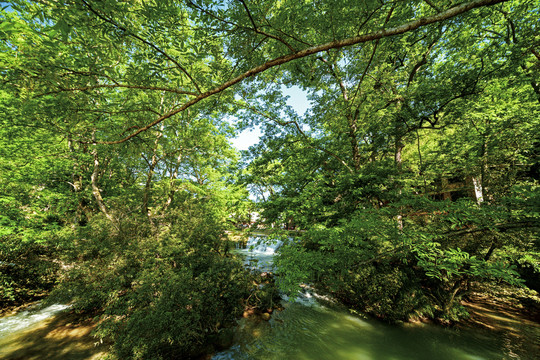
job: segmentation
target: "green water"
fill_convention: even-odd
[[[346,309],[334,304],[321,305],[308,293],[296,302],[284,302],[285,310],[274,313],[270,321],[255,319],[242,319],[239,323],[233,347],[214,356],[212,360],[281,360],[285,359],[314,360],[441,360],[540,359],[540,324],[507,318],[500,314],[488,314],[497,325],[497,329],[450,329],[435,325],[419,324],[390,325],[364,316],[352,314]],[[266,271],[272,266],[272,257],[278,246],[259,246],[256,238],[250,238],[246,249],[238,251],[246,258],[246,265]],[[260,260],[252,266],[253,259]]]
[[[236,360],[251,359],[360,360],[452,360],[465,359],[469,360],[492,359],[540,359],[540,333],[538,327],[523,325],[519,334],[507,331],[467,330],[448,329],[432,325],[418,324],[410,324],[398,326],[385,324],[378,321],[354,315],[343,309],[332,306],[303,305],[296,303],[288,303],[283,311],[275,313],[270,321],[244,319],[240,322],[233,348],[214,355],[213,360],[232,359]]]

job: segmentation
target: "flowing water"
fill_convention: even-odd
[[[44,308],[40,308],[36,305],[18,313],[13,316],[8,316],[0,319],[0,340],[16,332],[32,326],[63,311],[70,306],[57,304]]]
[[[261,271],[271,271],[273,267],[273,258],[276,253],[283,244],[282,240],[268,240],[264,237],[250,237],[245,248],[237,248],[236,252],[245,256],[245,261],[247,265],[253,269],[257,269]]]
[[[240,319],[236,332],[234,345],[229,349],[214,355],[213,360],[281,360],[285,359],[312,360],[433,360],[540,359],[540,327],[537,323],[505,316],[504,313],[484,309],[486,317],[500,321],[500,326],[493,330],[479,329],[450,329],[423,324],[388,325],[359,314],[354,314],[336,304],[318,299],[317,294],[306,288],[293,303],[284,298],[282,311],[275,311],[268,322],[257,318]],[[96,343],[90,334],[93,325],[72,323],[73,319],[63,312],[65,305],[54,305],[46,308],[33,308],[0,319],[0,360],[56,360],[99,359],[106,355],[106,345]],[[281,242],[266,243],[259,238],[250,238],[246,248],[236,250],[246,257],[246,264],[261,271],[271,271],[273,266],[273,256],[280,251]]]
[[[95,360],[103,358],[106,352],[106,346],[97,342],[90,334],[93,327],[92,323],[78,323],[76,317],[71,316],[65,310],[70,306],[62,305],[54,305],[47,307],[42,307],[35,305],[13,315],[0,318],[0,359],[5,360]]]
[[[251,318],[240,320],[233,347],[225,351],[215,354],[213,360],[297,359],[314,360],[425,360],[540,359],[540,326],[532,322],[513,323],[511,327],[497,331],[481,329],[451,329],[425,324],[388,325],[359,314],[352,314],[346,309],[337,305],[317,300],[317,295],[306,290],[295,302],[283,301],[284,310],[274,312],[270,321]],[[281,243],[267,245],[259,243],[260,239],[250,238],[247,248],[238,252],[245,254],[247,264],[256,264],[261,271],[268,271],[272,266],[272,257],[278,250]]]

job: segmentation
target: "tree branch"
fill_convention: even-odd
[[[197,93],[193,92],[173,89],[161,87],[156,87],[140,85],[116,84],[97,84],[99,85],[94,85],[76,88],[61,88],[57,90],[44,93],[34,96],[37,97],[64,92],[85,91],[102,88],[125,88],[145,90],[160,91],[170,92],[178,94],[185,95],[197,96]]]
[[[346,167],[348,171],[349,171],[352,175],[353,171],[347,163],[338,155],[333,152],[321,147],[316,146],[311,144],[311,138],[307,135],[305,133],[300,126],[297,121],[293,120],[287,121],[282,121],[265,113],[264,113],[253,107],[245,105],[244,107],[278,124],[279,125],[284,127],[288,125],[294,125],[296,130],[308,144],[308,147],[317,150],[322,151],[335,158],[339,162]]]
[[[450,236],[458,236],[475,233],[482,232],[487,232],[495,230],[502,232],[510,230],[531,229],[536,229],[540,228],[540,221],[534,219],[526,220],[513,223],[502,223],[493,225],[493,227],[485,228],[487,227],[477,228],[469,228],[458,230],[450,231],[443,233],[443,235]]]
[[[427,64],[427,58],[429,54],[433,48],[435,44],[439,41],[440,37],[438,37],[430,44],[427,50],[423,55],[421,60],[415,65],[409,76],[408,82],[407,83],[407,87],[409,87],[411,82],[413,81],[414,77],[420,68],[422,66],[426,64]]]
[[[254,30],[257,31],[257,25],[256,25],[247,5],[244,0],[237,0],[241,2],[246,11],[251,23],[252,23],[253,27]]]
[[[130,31],[125,27],[108,18],[101,14],[97,11],[85,0],[81,0],[84,5],[94,14],[99,18],[104,21],[114,26],[130,36],[131,36],[147,45],[155,50],[164,56],[174,64],[188,77],[193,84],[197,90],[200,95],[201,91],[197,83],[185,68],[179,63],[164,51],[154,44],[145,39]]]
[[[440,8],[439,8],[433,4],[430,0],[424,0],[424,2],[425,2],[431,7],[434,9],[439,13],[441,12]]]
[[[204,93],[200,94],[177,109],[162,116],[124,138],[113,141],[102,141],[101,144],[117,144],[125,142],[165,120],[190,107],[204,99],[221,92],[248,78],[280,65],[321,52],[333,49],[337,49],[383,38],[402,34],[430,24],[440,22],[464,13],[475,8],[501,3],[508,0],[474,0],[469,2],[458,5],[438,14],[418,19],[393,28],[379,30],[374,32],[341,40],[338,40],[307,48],[294,53],[281,56],[253,68],[218,86]]]
[[[324,63],[329,68],[330,72],[338,83],[340,87],[342,94],[343,98],[346,102],[349,101],[348,92],[347,88],[346,88],[345,84],[339,75],[334,67],[334,66],[321,56],[317,58]]]
[[[250,11],[247,6],[243,0],[239,0],[243,5],[247,13],[253,28],[242,26],[232,22],[226,20],[222,18],[194,3],[190,0],[187,0],[189,4],[200,11],[225,24],[231,25],[239,29],[249,30],[273,39],[278,41],[285,45],[290,51],[294,53],[296,49],[286,41],[284,39],[261,30],[255,23]]]
[[[359,81],[356,88],[355,93],[352,99],[355,100],[357,96],[362,83],[371,65],[373,60],[379,44],[379,40],[376,40],[369,60],[367,65],[363,72]],[[395,8],[395,6],[392,6],[386,17],[384,24],[385,25],[388,23]],[[352,103],[349,105],[352,106]]]

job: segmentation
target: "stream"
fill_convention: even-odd
[[[448,328],[420,323],[397,325],[389,325],[360,314],[353,314],[345,308],[322,298],[307,287],[294,302],[284,296],[282,301],[283,311],[274,311],[270,320],[265,321],[257,317],[239,319],[232,348],[213,355],[212,360],[281,360],[285,359],[312,360],[433,360],[539,359],[540,350],[540,324],[483,307],[483,316],[498,325],[492,329],[476,328]],[[78,360],[99,359],[106,355],[107,346],[96,343],[90,333],[94,325],[90,323],[78,323],[65,312],[66,305],[54,305],[46,308],[29,308],[14,315],[0,318],[0,360],[25,360],[56,359]],[[246,248],[235,251],[245,257],[246,266],[263,271],[272,271],[274,257],[282,243],[261,243],[261,238],[251,237]]]
[[[103,358],[106,353],[106,346],[96,341],[90,334],[94,326],[89,321],[80,323],[76,316],[71,315],[66,311],[70,306],[58,304],[44,307],[38,303],[28,307],[24,310],[12,315],[5,316],[0,318],[0,359],[5,360],[97,360]]]
[[[214,355],[213,360],[297,359],[314,360],[429,360],[538,359],[540,355],[540,328],[537,323],[501,318],[500,314],[494,315],[503,325],[503,331],[480,329],[455,329],[420,323],[397,325],[389,325],[360,314],[353,314],[345,308],[330,302],[318,300],[315,293],[305,290],[295,302],[282,300],[284,311],[275,311],[269,322],[255,318],[245,318],[239,321],[234,344],[230,349]],[[253,237],[248,240],[247,247],[236,251],[245,255],[247,265],[268,272],[272,267],[274,253],[278,253],[281,242],[270,244],[260,243],[260,238]]]

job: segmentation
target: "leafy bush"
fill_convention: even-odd
[[[233,258],[221,255],[218,247],[219,227],[201,224],[202,219],[194,219],[188,223],[182,221],[159,232],[153,231],[145,225],[144,219],[131,219],[129,226],[121,223],[122,233],[117,235],[106,223],[96,217],[80,232],[72,254],[74,268],[66,274],[58,288],[52,294],[49,301],[73,301],[73,309],[91,313],[99,320],[95,335],[113,342],[113,354],[122,359],[157,359],[190,358],[198,355],[211,345],[212,336],[216,334],[224,327],[232,325],[243,309],[243,299],[247,298],[253,285],[241,262]]]
[[[468,315],[460,303],[461,298],[470,292],[474,282],[490,283],[501,282],[515,286],[522,286],[516,266],[512,265],[517,259],[529,259],[534,254],[526,243],[530,237],[520,228],[514,230],[507,210],[496,206],[479,207],[470,202],[442,203],[424,201],[420,205],[426,215],[419,216],[415,214],[414,203],[392,205],[379,209],[365,209],[357,211],[351,219],[331,228],[320,226],[307,231],[299,244],[291,243],[281,249],[281,255],[277,260],[280,273],[279,285],[283,291],[294,293],[301,282],[315,283],[331,292],[339,299],[353,308],[362,310],[391,322],[409,319],[414,316],[423,316],[454,320]],[[402,221],[403,229],[398,225],[397,214],[414,214]],[[509,236],[508,229],[513,229],[513,233]]]
[[[59,266],[58,262],[54,261],[56,256],[55,249],[51,244],[23,241],[20,236],[14,235],[5,235],[0,238],[0,308],[21,304],[44,296],[51,288],[55,283],[57,273]]]

